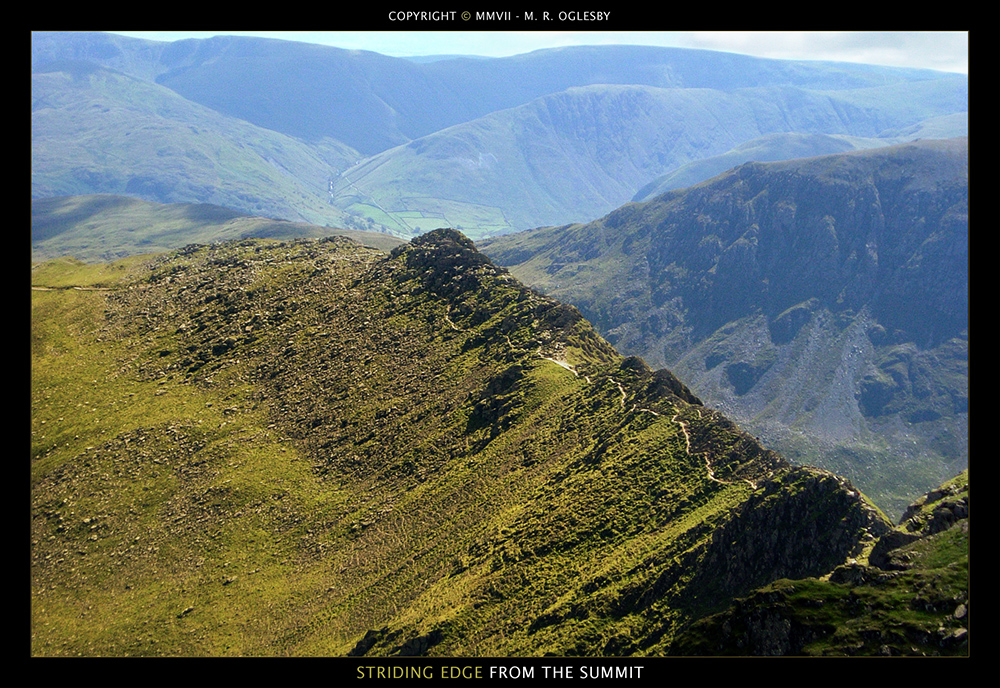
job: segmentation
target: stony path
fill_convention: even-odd
[[[686,453],[690,456],[692,455],[690,435],[686,423],[679,419],[679,413],[672,416],[671,421],[677,423],[684,435],[686,446]],[[708,452],[704,452],[707,475],[710,480],[722,484],[732,484],[734,483],[717,478],[710,463]],[[572,365],[565,361],[543,356],[539,347],[538,355],[543,359],[556,364],[572,372],[579,378],[579,374]],[[621,394],[621,408],[625,409],[627,396],[623,384],[611,377],[612,382],[616,384]],[[651,409],[638,407],[633,405],[631,411],[636,412],[649,413],[659,417],[663,415]],[[757,488],[756,482],[748,479],[744,479],[753,489]],[[701,413],[698,409],[698,416],[701,417]],[[589,376],[585,381],[590,382]]]
[[[90,287],[73,286],[59,287],[48,287],[32,286],[31,289],[35,291],[54,291],[67,290],[90,291],[114,291],[110,288]]]

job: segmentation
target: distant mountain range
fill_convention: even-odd
[[[825,467],[850,477],[890,513],[897,514],[915,497],[966,466],[968,459],[968,140],[926,140],[890,147],[774,163],[746,163],[697,186],[666,193],[646,203],[629,204],[595,222],[523,232],[484,242],[482,250],[524,282],[577,307],[617,349],[671,369],[703,399],[726,412],[788,458]]]
[[[707,51],[621,46],[565,48],[495,59],[458,58],[421,62],[294,42],[232,37],[159,43],[100,33],[37,33],[32,40],[33,197],[114,192],[159,202],[214,203],[250,213],[315,224],[384,231],[407,238],[440,226],[460,227],[472,238],[595,218],[630,200],[642,188],[701,160],[735,156],[757,138],[784,135],[836,137],[842,146],[865,147],[895,143],[922,135],[954,136],[967,134],[967,77],[960,75],[856,65],[768,60]],[[771,148],[772,155],[800,155],[803,147]],[[683,184],[701,181],[686,173]]]

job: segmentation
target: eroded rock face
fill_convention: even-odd
[[[912,504],[903,515],[900,524],[911,532],[920,532],[924,537],[944,530],[960,520],[969,518],[969,486],[968,481],[951,483],[929,493]]]
[[[940,533],[958,525],[968,523],[969,515],[969,485],[967,480],[948,483],[918,499],[908,507],[901,520],[898,528],[879,539],[869,556],[869,563],[873,566],[887,571],[906,570],[912,567],[911,560],[907,553],[898,551],[907,545]]]
[[[967,472],[915,502],[901,525],[881,535],[868,558],[837,566],[826,579],[780,580],[734,601],[727,611],[700,620],[678,635],[670,651],[675,654],[811,655],[962,655],[968,653],[968,542],[969,532]]]
[[[703,559],[701,576],[692,587],[717,595],[740,596],[767,581],[779,578],[799,578],[822,575],[862,549],[863,543],[888,532],[892,525],[845,479],[828,472],[810,468],[797,468],[765,484],[741,506],[738,513],[714,534]]]

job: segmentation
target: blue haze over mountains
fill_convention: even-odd
[[[709,404],[717,404],[798,461],[817,456],[899,512],[911,498],[967,465],[967,213],[967,188],[933,212],[935,225],[924,223],[914,245],[896,243],[895,281],[866,285],[881,301],[837,297],[863,292],[826,274],[813,277],[823,294],[797,289],[793,300],[761,304],[758,291],[774,295],[780,260],[769,266],[775,273],[750,268],[769,238],[737,231],[730,216],[712,216],[694,248],[660,225],[639,226],[642,214],[692,203],[697,196],[662,196],[698,184],[749,161],[777,161],[897,146],[913,140],[967,137],[968,79],[963,75],[851,64],[771,60],[698,50],[624,46],[551,49],[508,58],[414,61],[372,53],[267,39],[228,37],[160,43],[100,33],[34,33],[32,45],[32,198],[94,194],[127,195],[161,203],[209,203],[280,219],[383,232],[408,239],[438,227],[455,227],[477,242],[493,237],[483,250],[527,283],[577,306],[622,353],[643,355],[653,365],[669,365]],[[949,277],[930,297],[946,304],[947,317],[900,323],[900,313],[920,313],[910,286],[933,273]],[[834,218],[833,235],[864,253],[866,236],[838,210],[826,209],[813,219]],[[777,217],[783,210],[760,197],[727,192],[705,204],[745,203]],[[603,258],[656,270],[671,281],[640,283],[630,271],[615,272]],[[712,290],[728,289],[738,299],[700,314],[690,307]],[[901,195],[914,223],[928,219],[919,195]],[[747,167],[741,192],[775,169]],[[813,242],[806,242],[824,259],[834,255]],[[864,193],[885,189],[866,177]],[[806,199],[790,194],[785,200],[804,208]],[[666,255],[671,241],[681,253]]]
[[[126,193],[159,202],[209,202],[294,220],[385,231],[407,238],[440,226],[458,227],[473,239],[541,226],[593,220],[632,199],[639,190],[681,167],[757,142],[769,151],[787,148],[784,136],[832,136],[845,148],[864,148],[929,137],[966,135],[967,76],[937,72],[836,63],[783,61],[696,50],[629,46],[561,48],[495,59],[457,58],[423,63],[366,52],[269,39],[230,37],[160,43],[100,33],[35,33],[32,40],[35,100],[33,196],[90,193]],[[136,102],[126,105],[109,91],[109,80],[130,80],[130,90],[157,89],[158,97],[179,101],[146,114],[152,127],[176,127],[171,140],[152,153],[170,161],[176,148],[188,148],[233,124],[255,127],[254,134],[242,133],[243,147],[219,159],[210,151],[183,158],[183,165],[219,176],[234,168],[268,164],[296,182],[303,200],[267,198],[267,190],[224,194],[174,169],[147,170],[138,181],[108,167],[104,153],[119,146],[121,128],[135,122]],[[66,127],[42,111],[53,89],[64,92],[70,85],[50,83],[69,60],[111,70],[114,76],[76,78],[74,99],[100,99],[100,111],[88,107],[87,135],[66,140]],[[799,146],[791,156],[830,151]],[[781,159],[767,151],[754,159]]]

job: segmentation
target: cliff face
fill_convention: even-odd
[[[729,598],[741,596],[775,578],[800,578],[824,575],[849,558],[859,556],[866,546],[889,531],[890,526],[879,512],[843,478],[813,469],[798,468],[762,485],[733,515],[731,519],[714,533],[706,550],[701,571],[693,586],[716,598]]]
[[[775,163],[747,163],[694,187],[667,193],[646,203],[628,205],[590,224],[542,229],[490,241],[483,249],[520,279],[578,308],[618,350],[669,368],[697,394],[793,461],[817,465],[848,477],[897,518],[909,502],[967,465],[968,357],[968,140],[916,141],[882,149]]]
[[[771,321],[792,307],[815,299],[835,312],[868,309],[894,339],[934,346],[967,328],[968,236],[968,152],[965,140],[909,144],[885,149],[781,163],[746,163],[717,180],[661,198],[656,227],[651,231],[648,252],[651,307],[658,308],[679,295],[687,309],[694,339],[703,337],[759,308]],[[788,337],[779,324],[778,340]]]
[[[679,634],[671,652],[677,654],[834,655],[967,655],[969,650],[969,487],[967,471],[914,503],[899,526],[881,534],[868,556],[836,567],[828,577],[778,581],[735,601],[728,610],[698,622]]]

